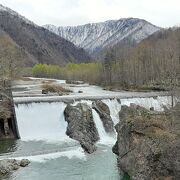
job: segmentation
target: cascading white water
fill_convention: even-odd
[[[155,98],[152,97],[148,98],[136,98],[122,99],[121,102],[122,105],[128,105],[128,106],[132,103],[134,103],[138,105],[142,106],[148,109],[152,108],[153,106],[156,111],[162,111],[164,110],[163,106],[165,106],[170,107],[171,105],[171,97],[167,96],[159,96]]]
[[[116,100],[118,99],[112,99],[114,100],[106,99],[108,100],[103,100],[103,101],[109,108],[111,117],[115,125],[119,122],[119,113],[121,109],[121,104]]]
[[[66,121],[64,119],[64,110],[66,106],[64,103],[34,103],[27,105],[23,104],[16,106],[16,113],[19,130],[21,138],[21,140],[26,141],[35,141],[42,140],[50,142],[57,141],[66,141],[71,139],[65,134],[67,125]]]
[[[44,162],[50,159],[54,159],[65,156],[69,158],[76,157],[76,158],[85,159],[85,155],[83,151],[78,142],[70,138],[66,135],[67,123],[64,118],[64,110],[67,104],[60,102],[55,103],[34,103],[26,105],[27,104],[21,104],[15,107],[17,119],[18,126],[21,139],[21,143],[23,147],[22,153],[20,148],[12,157],[18,159],[27,158],[32,161],[39,162]]]
[[[64,119],[64,110],[66,106],[65,103],[60,102],[56,103],[33,103],[28,105],[22,104],[16,106],[16,113],[20,135],[22,140],[45,140],[49,141],[56,140],[54,141],[61,140],[69,140],[65,133],[67,125]],[[148,109],[153,106],[156,110],[163,111],[163,105],[170,105],[171,101],[171,97],[163,97],[151,98],[136,98],[122,99],[120,104],[116,99],[112,100],[103,100],[104,103],[107,104],[110,110],[111,116],[115,125],[119,120],[118,114],[121,108],[121,105],[130,105],[130,103],[134,103],[142,106]],[[99,115],[93,109],[93,115],[95,119],[99,119]],[[101,132],[99,132],[102,136],[106,136],[106,132],[101,129]],[[92,101],[83,101],[81,102],[86,103],[91,106]],[[98,127],[102,124],[97,124]],[[75,102],[76,105],[79,102]]]
[[[66,134],[67,123],[64,119],[64,110],[67,104],[60,102],[55,103],[33,103],[28,105],[22,104],[16,106],[16,113],[18,124],[20,134],[22,141],[37,141],[41,140],[49,143],[60,142],[69,142],[74,140],[69,138]],[[103,100],[104,103],[107,104],[110,110],[111,116],[115,124],[119,123],[119,112],[122,105],[130,105],[130,103],[134,103],[142,106],[148,109],[153,106],[155,109],[160,111],[163,110],[163,105],[170,105],[171,101],[171,97],[159,97],[155,98],[136,98],[122,99],[120,104],[116,99],[112,100]],[[104,144],[111,144],[114,142],[114,138],[113,138],[105,132],[102,122],[99,116],[95,110],[93,110],[93,114],[94,120],[100,136],[100,142]],[[87,103],[91,108],[92,101],[80,101],[83,103]],[[78,103],[79,102],[75,102],[74,105]]]
[[[171,97],[167,96],[160,96],[156,98],[151,97],[149,98],[135,98],[121,99],[121,102],[118,102],[117,99],[110,100],[110,99],[103,100],[104,103],[109,107],[112,119],[115,125],[116,124],[119,122],[119,113],[121,109],[121,106],[124,105],[130,106],[131,103],[145,107],[147,109],[151,109],[149,108],[154,107],[154,110],[158,111],[162,111],[164,110],[163,106],[170,107],[171,107]]]
[[[99,143],[101,144],[108,145],[113,145],[115,142],[115,138],[107,134],[105,130],[102,122],[97,112],[93,109],[92,111],[93,115],[93,117],[96,127],[97,128],[100,139]]]
[[[96,125],[97,130],[98,128],[98,134],[99,132],[100,139],[104,139],[104,138],[106,135],[105,128],[104,130],[103,123],[102,124],[101,120],[97,112],[93,109],[92,111],[93,115],[93,118]]]
[[[135,98],[121,99],[121,103],[120,101],[119,103],[117,99],[110,100],[110,99],[101,100],[106,104],[107,104],[110,110],[110,114],[113,121],[115,125],[119,122],[119,114],[122,105],[126,105],[128,106],[132,103],[145,107],[145,108],[149,109],[153,106],[156,111],[162,111],[164,110],[163,106],[170,106],[171,102],[171,98],[166,96],[162,97],[160,97],[154,98],[153,97],[147,98]],[[96,125],[100,138],[100,139],[99,143],[109,145],[114,143],[115,141],[115,137],[113,137],[106,133],[102,122],[97,112],[94,109],[92,110],[93,114],[94,121]],[[82,100],[81,103],[87,103],[91,108],[92,104],[92,101],[90,101]],[[75,102],[74,105],[75,105],[79,102]]]

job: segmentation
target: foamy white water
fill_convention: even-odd
[[[150,109],[152,106],[157,111],[162,111],[164,110],[163,106],[171,107],[171,97],[167,96],[159,96],[156,98],[151,97],[149,98],[136,98],[122,99],[121,102],[122,105],[126,105],[128,106],[132,103],[145,107],[146,109]]]
[[[159,111],[163,111],[165,105],[168,108],[172,107],[171,106],[171,97],[169,96],[159,96],[155,98],[151,97],[145,98],[131,98],[123,99],[119,100],[122,102],[118,102],[117,99],[112,99],[114,100],[106,99],[102,101],[109,107],[111,115],[112,121],[113,119],[114,124],[117,124],[119,121],[119,113],[121,109],[121,106],[124,105],[130,106],[131,103],[133,103],[137,105],[139,105],[147,109],[151,109],[149,108],[154,107],[154,110]]]
[[[121,105],[117,100],[117,99],[112,100],[108,99],[107,100],[103,100],[103,102],[107,105],[108,105],[110,112],[111,117],[114,123],[115,126],[119,121],[119,113],[121,109]]]
[[[16,106],[16,113],[19,130],[21,140],[26,141],[37,141],[41,140],[46,141],[49,143],[69,141],[74,141],[68,137],[65,132],[66,132],[67,123],[64,119],[64,110],[66,106],[65,104],[61,102],[58,103],[34,103],[27,105],[23,104]]]
[[[18,160],[25,159],[27,159],[33,162],[45,163],[46,161],[56,159],[62,157],[66,157],[69,158],[67,159],[78,158],[82,160],[86,160],[86,156],[83,150],[81,150],[83,149],[79,147],[77,148],[61,152],[50,153],[48,154],[43,154],[31,156],[19,157],[15,157],[11,158],[14,159],[14,158]]]
[[[97,112],[93,109],[92,111],[93,115],[93,117],[96,127],[97,128],[100,139],[100,141],[98,143],[106,145],[111,145],[115,144],[115,140],[116,142],[115,138],[108,134],[107,134],[105,130],[102,122]]]

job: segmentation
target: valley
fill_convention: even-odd
[[[115,1],[104,0],[94,2],[78,0],[74,1],[55,0],[23,1],[15,0],[11,1],[3,0],[10,8],[0,4],[0,179],[5,180],[119,180],[180,180],[180,124],[179,120],[180,116],[180,27],[171,25],[174,21],[169,17],[180,12],[175,8],[176,13],[169,13],[171,4],[167,5],[167,2],[153,3],[153,7],[143,0],[135,3],[126,2],[128,6],[121,0]],[[162,9],[167,15],[162,13]],[[171,19],[172,23],[167,23]]]
[[[110,135],[105,131],[100,118],[98,114],[93,109],[93,118],[100,138],[96,145],[97,147],[97,151],[91,155],[89,155],[83,151],[78,142],[70,138],[66,135],[67,123],[64,118],[64,110],[68,103],[72,103],[74,107],[77,103],[87,103],[90,108],[93,101],[102,100],[109,108],[111,117],[114,123],[115,124],[119,122],[118,114],[122,105],[130,105],[132,102],[148,108],[153,107],[159,111],[163,111],[163,105],[171,106],[171,98],[165,96],[161,96],[157,93],[140,93],[112,92],[103,90],[99,87],[86,84],[77,85],[73,84],[66,84],[66,81],[61,80],[34,78],[28,78],[28,80],[20,80],[15,82],[13,88],[14,101],[16,105],[15,107],[18,126],[21,139],[14,141],[7,141],[7,145],[8,149],[1,150],[1,154],[0,158],[30,159],[31,163],[28,168],[14,173],[5,179],[14,179],[16,178],[25,180],[26,179],[47,179],[52,178],[55,180],[59,178],[59,173],[65,179],[96,179],[98,176],[101,179],[119,179],[117,168],[115,169],[116,159],[111,150],[112,147],[115,143],[116,135]],[[73,91],[71,94],[58,97],[56,94],[49,96],[41,94],[42,90],[41,86],[44,81],[51,82],[67,87]],[[54,169],[59,164],[63,164],[55,172]],[[83,167],[88,167],[88,172],[83,170]],[[80,90],[84,92],[78,96],[78,92]],[[108,168],[108,172],[104,173],[104,168]],[[76,164],[77,165],[72,167],[72,164]],[[27,177],[26,174],[30,174]]]

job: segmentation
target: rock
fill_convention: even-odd
[[[79,90],[78,93],[83,93],[83,91]]]
[[[20,162],[20,166],[23,167],[25,167],[29,165],[30,163],[31,162],[27,159],[22,159]]]
[[[180,124],[179,120],[180,114],[180,106],[176,107],[172,110],[170,112],[160,113],[149,111],[142,107],[134,105],[132,105],[129,107],[123,105],[119,115],[122,121],[116,125],[116,130],[118,134],[117,141],[113,148],[113,152],[117,155],[118,167],[120,172],[122,171],[126,173],[130,176],[132,180],[160,180],[169,179],[176,180],[180,179],[180,137]],[[179,126],[179,128],[176,127]]]
[[[13,159],[7,159],[5,160],[0,160],[0,177],[7,175],[11,173],[16,170],[17,170],[21,167],[23,167],[27,166],[30,162],[30,161],[25,159],[20,161]]]
[[[42,94],[48,94],[48,90],[44,89],[42,90]]]
[[[5,136],[8,136],[10,134],[10,130],[8,122],[8,119],[4,119],[4,130]]]
[[[121,104],[121,99],[117,99],[118,103]]]
[[[99,140],[99,135],[95,125],[94,120],[93,122],[92,110],[87,104],[83,103],[79,103],[75,106],[69,105],[66,106],[64,113],[66,122],[67,120],[68,125],[66,133],[69,137],[78,141],[79,141],[83,149],[88,153],[93,153],[96,149],[95,143]]]
[[[93,102],[93,106],[92,104],[93,110],[94,108],[99,115],[101,120],[102,120],[103,124],[104,127],[106,132],[109,133],[110,133],[114,132],[114,124],[110,115],[110,111],[108,106],[100,100]]]

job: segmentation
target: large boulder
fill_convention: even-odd
[[[120,116],[121,122],[116,125],[116,130],[118,134],[117,141],[113,148],[113,152],[118,155],[118,167],[121,172],[125,172],[130,176],[132,180],[162,180],[166,179],[171,180],[176,180],[180,179],[180,132],[178,127],[177,129],[177,125],[180,125],[179,120],[180,118],[179,113],[180,109],[178,104],[172,111],[161,113],[149,111],[139,106],[133,105],[129,107],[123,105],[119,115]]]
[[[69,105],[66,106],[64,113],[66,122],[67,120],[68,125],[66,133],[69,137],[78,141],[79,141],[83,149],[88,153],[93,153],[96,149],[95,143],[99,140],[99,135],[94,122],[93,119],[92,110],[87,104],[83,103],[80,103],[75,106]]]
[[[8,159],[4,160],[0,160],[0,178],[3,176],[8,175],[14,171],[19,169],[21,167],[25,167],[29,165],[30,161],[26,159],[19,160],[11,159]]]
[[[100,100],[94,102],[93,102],[92,106],[94,110],[95,109],[98,114],[99,114],[100,118],[101,119],[106,132],[109,133],[115,132],[114,131],[114,124],[110,115],[110,111],[108,106]]]

